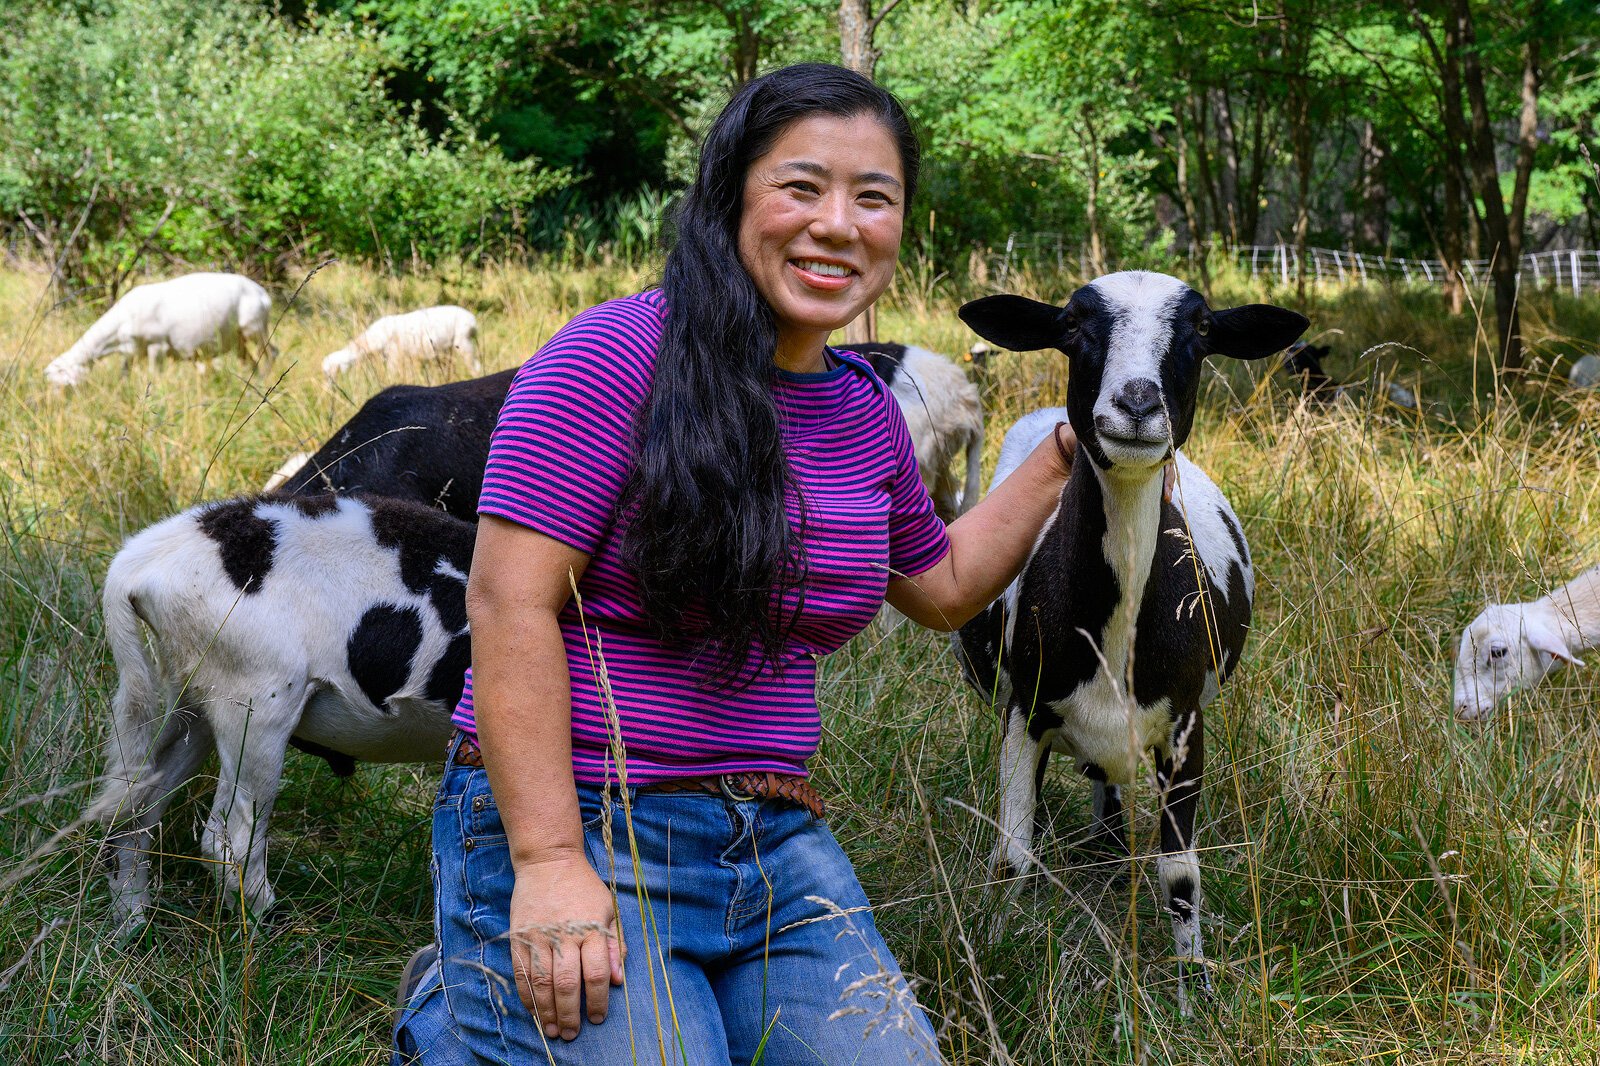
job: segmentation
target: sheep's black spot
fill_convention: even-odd
[[[382,710],[386,700],[403,686],[409,678],[411,666],[421,642],[423,630],[419,612],[414,608],[385,604],[368,608],[347,641],[347,661],[351,674],[372,704]]]
[[[1175,877],[1168,888],[1167,903],[1168,910],[1176,920],[1187,922],[1192,918],[1195,912],[1196,884],[1188,874]]]
[[[429,594],[429,586],[435,580],[438,561],[443,558],[462,574],[468,572],[476,532],[475,527],[425,506],[397,501],[367,498],[366,502],[371,510],[374,533],[379,543],[398,552],[402,579],[409,590],[420,595]]]
[[[471,662],[470,636],[462,634],[454,638],[431,672],[426,689],[428,697],[452,710],[459,701],[464,687],[465,673]]]
[[[1094,781],[1104,783],[1108,781],[1108,777],[1104,769],[1096,764],[1090,763],[1086,763],[1081,766],[1081,771],[1084,776]]]
[[[355,769],[355,759],[351,756],[323,746],[314,742],[291,736],[289,740],[289,745],[310,755],[324,759],[334,774],[341,778],[353,776]]]
[[[246,594],[259,592],[272,567],[276,545],[276,522],[256,514],[257,499],[245,499],[225,502],[206,507],[196,518],[201,531],[218,545],[221,562],[230,580]]]
[[[338,497],[331,493],[308,496],[286,496],[281,502],[292,505],[303,516],[314,519],[336,511],[338,507]]]
[[[458,578],[450,575],[436,573],[429,579],[427,594],[439,616],[442,625],[447,632],[454,634],[465,630],[468,621],[465,605],[465,583]]]
[[[1218,513],[1229,533],[1234,543],[1238,559],[1242,562],[1248,562],[1250,558],[1247,546],[1242,533],[1232,515],[1225,509],[1219,508]]]

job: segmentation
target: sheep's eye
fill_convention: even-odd
[[[1206,317],[1202,317],[1197,320],[1195,327],[1196,333],[1200,336],[1204,337],[1209,335],[1210,329],[1210,320]]]
[[[1498,660],[1502,659],[1507,655],[1509,650],[1506,646],[1497,645],[1491,647],[1489,654],[1490,660]]]
[[[1074,337],[1079,333],[1080,327],[1080,322],[1074,317],[1067,317],[1064,321],[1064,335],[1068,337]]]

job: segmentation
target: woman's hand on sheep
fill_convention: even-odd
[[[1054,433],[1054,438],[1057,455],[1061,465],[1059,470],[1061,478],[1065,480],[1069,475],[1078,444],[1076,435],[1069,422],[1056,422]],[[1176,460],[1170,460],[1164,465],[1163,502],[1171,502],[1176,482]]]
[[[623,949],[618,933],[615,908],[611,893],[582,854],[555,854],[538,863],[518,867],[510,908],[513,971],[519,995],[548,1038],[575,1039],[585,1014],[591,1024],[605,1021],[611,986],[622,984]]]

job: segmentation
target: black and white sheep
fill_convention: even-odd
[[[1183,968],[1209,989],[1200,930],[1200,866],[1193,840],[1204,758],[1202,710],[1239,662],[1251,615],[1254,571],[1240,523],[1218,488],[1178,450],[1191,433],[1204,357],[1213,353],[1254,360],[1283,350],[1308,324],[1295,312],[1264,305],[1213,311],[1198,292],[1174,278],[1146,271],[1103,276],[1076,291],[1064,308],[1005,294],[969,303],[959,313],[975,332],[1002,347],[1019,351],[1058,347],[1071,361],[1067,406],[1031,413],[1007,432],[995,478],[999,484],[1059,421],[1069,421],[1080,442],[1061,501],[1017,580],[999,599],[959,632],[959,645],[967,680],[1004,710],[998,872],[1017,876],[1030,867],[1039,786],[1051,751],[1066,753],[1094,783],[1093,843],[1126,855],[1127,833],[1121,793],[1151,753],[1161,805],[1159,879]],[[1175,458],[1179,472],[1171,503],[1163,500],[1163,466]]]
[[[475,522],[492,432],[516,370],[509,369],[488,376],[434,386],[395,385],[376,393],[315,453],[291,470],[280,469],[266,488],[294,495],[363,492],[427,504],[465,521]]]
[[[275,353],[269,342],[270,297],[263,287],[242,275],[223,273],[193,273],[161,282],[140,285],[128,291],[67,350],[48,365],[44,372],[49,383],[65,387],[80,383],[94,361],[117,352],[127,359],[146,358],[152,368],[161,357],[193,359],[234,350],[249,364],[263,357],[270,361]]]
[[[1464,721],[1487,717],[1498,702],[1517,690],[1539,684],[1550,671],[1563,664],[1581,665],[1578,653],[1600,646],[1600,566],[1595,566],[1545,596],[1530,602],[1489,605],[1467,626],[1460,639],[1453,683],[1455,712]]]
[[[470,657],[464,590],[476,529],[439,512],[407,501],[326,497],[244,498],[190,508],[131,537],[110,564],[103,595],[105,629],[119,673],[101,789],[84,818],[111,826],[113,903],[134,924],[148,908],[153,831],[173,796],[216,751],[220,764],[215,796],[200,842],[229,899],[241,898],[257,914],[275,901],[266,866],[267,828],[289,745],[312,751],[348,773],[353,761],[396,762],[437,761],[444,749]]]
[[[940,518],[949,523],[975,503],[979,492],[984,431],[982,406],[977,388],[951,360],[926,349],[889,342],[852,343],[848,349],[859,353],[888,385],[904,415],[915,448],[920,475]],[[958,480],[951,472],[952,461],[965,453],[964,479]]]

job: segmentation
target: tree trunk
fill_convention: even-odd
[[[1536,33],[1530,35],[1525,45],[1521,92],[1522,105],[1519,123],[1512,202],[1509,215],[1509,233],[1513,246],[1513,252],[1519,262],[1526,238],[1525,227],[1526,209],[1532,168],[1537,147],[1538,103],[1541,80],[1540,67],[1540,39]],[[1538,13],[1540,5],[1535,7],[1534,18]]]
[[[1467,154],[1475,181],[1477,197],[1482,203],[1484,224],[1490,247],[1491,267],[1500,346],[1500,361],[1503,369],[1514,370],[1522,366],[1522,352],[1517,295],[1518,252],[1521,243],[1519,234],[1514,242],[1500,187],[1493,132],[1488,112],[1483,75],[1477,52],[1475,29],[1469,0],[1452,0],[1452,17],[1456,25],[1456,42],[1460,49],[1462,80],[1470,106],[1471,120]]]
[[[1106,265],[1098,218],[1098,197],[1100,180],[1099,169],[1099,152],[1098,137],[1090,109],[1086,107],[1082,112],[1085,147],[1088,155],[1088,184],[1086,202],[1086,221],[1088,230],[1090,266],[1096,276],[1106,273]]]
[[[1362,128],[1360,151],[1360,173],[1358,241],[1368,249],[1381,252],[1386,251],[1388,231],[1387,208],[1388,193],[1383,171],[1383,161],[1387,152],[1377,135],[1374,123],[1368,120]]]
[[[842,66],[873,79],[879,54],[873,46],[873,32],[874,28],[870,0],[841,0],[838,13]]]
[[[1464,207],[1467,184],[1462,154],[1465,132],[1461,109],[1458,26],[1447,14],[1445,18],[1444,47],[1436,56],[1441,80],[1440,112],[1445,132],[1444,173],[1444,213],[1441,243],[1447,275],[1446,294],[1453,314],[1461,314],[1465,305],[1465,279],[1462,273],[1466,232],[1466,214]]]
[[[876,63],[882,54],[873,44],[876,30],[900,0],[888,0],[874,16],[871,0],[841,0],[838,13],[842,65],[870,79],[874,79]],[[875,342],[877,338],[877,316],[875,302],[844,327],[845,344]]]

